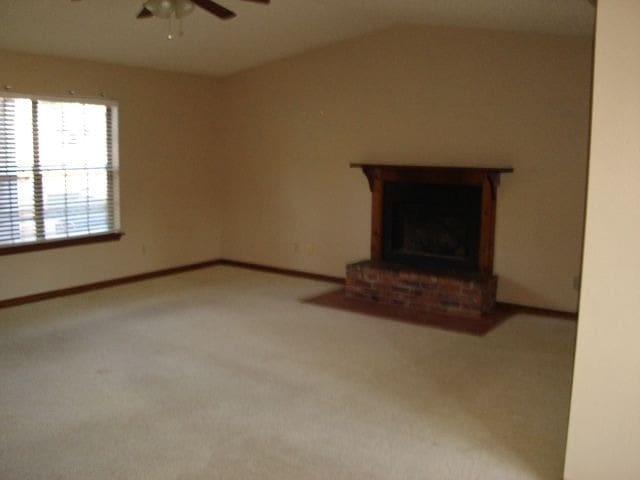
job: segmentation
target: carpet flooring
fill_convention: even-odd
[[[0,310],[0,478],[4,480],[55,479],[165,479],[188,480],[221,479],[419,479],[424,480],[559,479],[562,475],[576,323],[562,319],[515,315],[480,337],[312,305],[302,300],[336,289],[332,284],[228,267],[212,268],[23,306]]]

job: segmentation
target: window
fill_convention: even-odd
[[[65,244],[71,239],[97,240],[119,235],[117,136],[117,104],[110,102],[72,101],[56,99],[2,95],[0,99],[0,253],[31,245],[37,247]]]

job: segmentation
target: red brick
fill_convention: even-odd
[[[347,295],[418,311],[475,315],[490,311],[494,307],[497,282],[496,277],[476,279],[458,278],[447,276],[438,276],[428,272],[420,272],[413,270],[399,270],[395,268],[385,268],[383,264],[376,264],[372,262],[361,262],[347,266],[347,278],[346,287]]]

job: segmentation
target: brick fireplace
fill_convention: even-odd
[[[461,168],[360,164],[353,164],[363,170],[368,180],[372,196],[371,259],[347,265],[346,296],[423,313],[432,313],[465,316],[477,316],[490,313],[495,306],[497,279],[493,272],[494,239],[497,190],[501,174],[512,172],[511,168]]]

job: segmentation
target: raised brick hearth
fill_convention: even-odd
[[[366,300],[410,310],[419,313],[432,313],[462,316],[478,316],[491,312],[495,305],[497,282],[497,277],[493,275],[455,274],[435,273],[384,262],[367,260],[348,265],[346,273],[346,293],[348,297]]]

